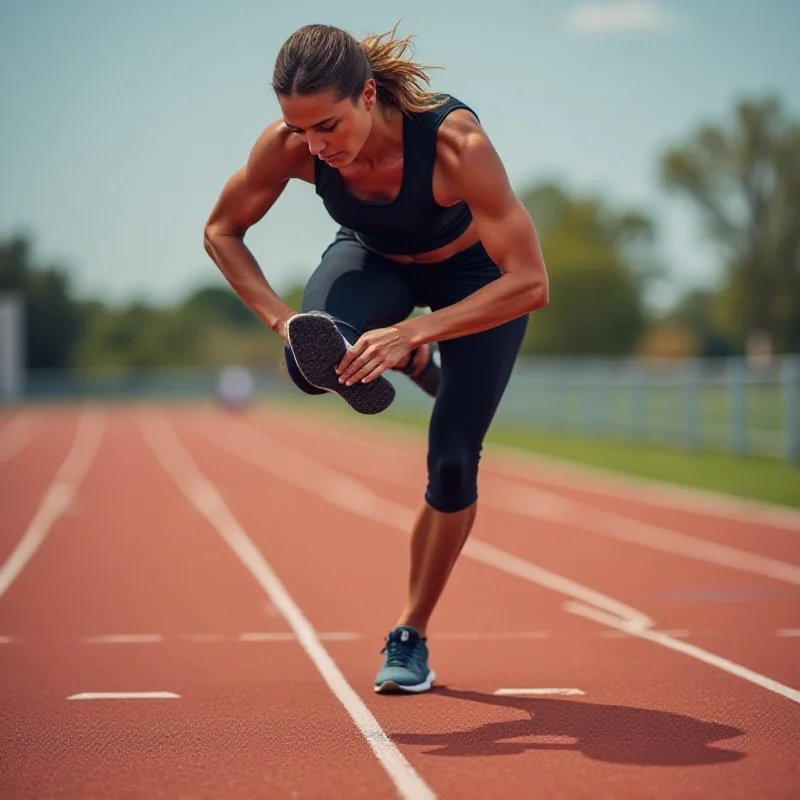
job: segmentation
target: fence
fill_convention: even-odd
[[[677,447],[692,451],[711,451],[785,459],[796,462],[800,459],[800,355],[774,357],[769,363],[758,365],[741,358],[675,361],[666,359],[594,360],[539,359],[525,361],[516,372],[504,404],[504,417],[534,428],[637,443]]]
[[[495,419],[535,430],[621,441],[643,445],[655,444],[695,451],[712,451],[786,459],[793,462],[800,460],[800,354],[772,358],[768,363],[750,362],[742,358],[685,360],[520,358]],[[141,370],[127,373],[101,371],[79,374],[56,371],[30,371],[26,377],[26,398],[30,401],[95,399],[113,400],[211,397],[217,394],[219,373],[212,369]],[[297,397],[297,392],[281,369],[253,370],[254,392],[259,397]],[[404,377],[391,372],[390,376],[397,389],[397,408],[429,410],[432,401]],[[480,364],[475,364],[476,379],[480,379]]]

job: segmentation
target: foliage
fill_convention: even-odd
[[[685,141],[667,150],[661,161],[661,178],[665,187],[689,199],[710,238],[718,245],[726,269],[724,282],[717,293],[713,309],[724,331],[741,346],[754,334],[768,334],[776,351],[800,350],[800,124],[788,119],[776,98],[742,101],[736,107],[733,120],[723,125],[703,124]]]
[[[66,271],[58,266],[37,264],[34,258],[32,243],[27,236],[15,235],[7,241],[0,243],[0,292],[20,293],[24,299],[25,309],[25,339],[27,366],[31,368],[60,368],[68,365],[71,352],[83,331],[83,318],[81,307],[71,298],[71,290]]]
[[[532,316],[523,350],[529,353],[574,354],[625,354],[631,352],[646,323],[642,294],[645,284],[656,272],[650,250],[654,236],[654,225],[645,215],[631,211],[616,211],[600,198],[572,196],[555,184],[545,183],[523,192],[521,198],[536,226],[545,258],[550,282],[550,305]]]
[[[550,305],[532,315],[523,347],[525,353],[576,355],[723,355],[742,350],[751,336],[768,334],[776,350],[800,350],[800,125],[788,119],[776,98],[739,102],[731,121],[705,125],[664,153],[660,165],[663,186],[689,200],[710,237],[717,243],[725,267],[722,285],[709,289],[689,289],[670,313],[652,320],[642,298],[649,283],[661,273],[654,255],[655,223],[637,209],[616,208],[604,197],[577,193],[552,182],[531,185],[520,195],[536,226],[550,277]],[[16,235],[0,243],[0,291],[18,291],[25,299],[27,360],[29,368],[110,367],[128,370],[159,366],[275,365],[283,359],[283,344],[226,284],[208,283],[169,308],[136,301],[116,308],[98,300],[76,300],[65,268],[38,263],[29,237]],[[303,286],[294,285],[283,294],[285,302],[300,311]]]

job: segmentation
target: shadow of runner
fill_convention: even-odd
[[[738,761],[746,757],[746,753],[712,746],[715,742],[740,736],[744,730],[675,713],[625,706],[595,704],[571,700],[499,696],[471,691],[460,691],[439,686],[435,696],[521,710],[529,715],[528,719],[487,723],[471,730],[448,733],[391,733],[391,739],[400,744],[431,746],[426,754],[442,756],[514,755],[533,750],[576,750],[591,759],[613,763],[661,766],[683,766],[706,765]],[[512,741],[531,737],[571,737],[575,742],[536,742]]]

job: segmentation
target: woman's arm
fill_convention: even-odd
[[[424,343],[464,336],[490,328],[546,306],[549,296],[546,268],[534,226],[526,209],[512,190],[504,167],[490,140],[473,116],[467,112],[456,111],[443,122],[437,145],[437,161],[441,168],[449,194],[469,205],[478,235],[488,254],[501,270],[501,277],[459,302],[435,312],[400,323],[397,327],[408,337],[412,348]]]
[[[291,177],[295,177],[308,150],[302,142],[296,143],[279,121],[266,129],[254,146],[246,164],[227,181],[205,225],[204,234],[205,249],[235,291],[257,316],[285,340],[285,324],[295,312],[285,304],[270,286],[252,253],[243,241],[246,231],[263,217],[280,196]]]
[[[425,343],[455,338],[485,330],[546,306],[549,300],[548,280],[545,265],[534,226],[527,211],[511,188],[504,166],[489,139],[473,115],[466,111],[455,111],[442,123],[437,142],[437,168],[441,170],[448,199],[465,201],[470,207],[477,232],[488,254],[501,270],[501,276],[463,300],[429,314],[405,320],[392,327],[366,332],[347,353],[339,366],[340,377],[349,384],[362,380],[369,382],[398,363],[414,348]]]

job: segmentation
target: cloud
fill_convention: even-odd
[[[606,33],[674,30],[677,26],[677,20],[674,14],[661,3],[656,0],[612,0],[608,1],[586,2],[574,8],[566,17],[566,25],[571,31],[579,33]]]

